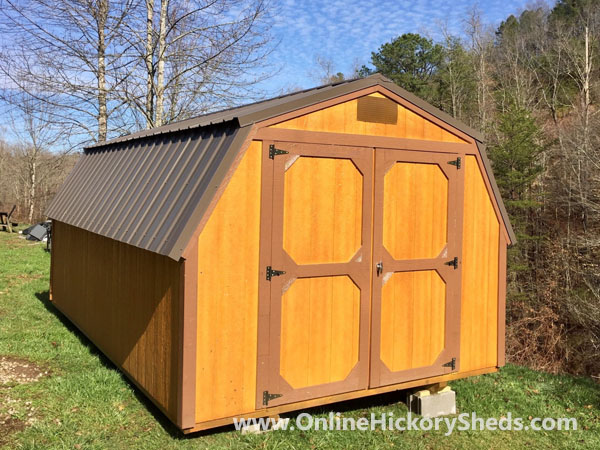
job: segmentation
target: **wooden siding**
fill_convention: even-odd
[[[438,166],[434,164],[397,162],[384,176],[383,227],[383,242],[385,247],[395,259],[401,260],[438,257],[448,242],[447,230],[448,190],[448,180]]]
[[[348,262],[360,248],[362,235],[363,176],[350,159],[303,157],[297,159],[285,173],[284,192],[284,211],[283,244],[284,248],[297,264],[312,264],[342,262]]]
[[[273,128],[304,130],[379,136],[438,141],[444,142],[465,143],[462,139],[412,111],[397,103],[398,119],[396,124],[385,124],[361,121],[357,120],[358,98],[273,125]],[[373,93],[371,97],[385,97],[381,94]]]
[[[381,358],[390,371],[399,371],[428,366],[434,363],[444,347],[446,308],[445,304],[446,290],[445,283],[435,271],[431,270],[412,272],[395,272],[384,286],[382,294],[381,353]]]
[[[255,407],[257,346],[258,269],[261,169],[261,141],[255,141],[250,146],[234,173],[200,235],[198,239],[198,279],[196,403],[196,423],[253,411]]]
[[[461,344],[460,371],[463,372],[497,366],[498,300],[499,252],[499,223],[477,162],[474,156],[466,156],[465,181],[462,265]]]
[[[131,246],[54,220],[53,226],[52,271],[52,303],[61,311],[110,359],[127,373],[173,421],[177,421],[179,377],[179,308],[182,264],[167,257]]]
[[[245,418],[260,417],[272,417],[292,411],[296,411],[334,403],[346,401],[386,393],[418,387],[429,386],[471,376],[477,376],[497,372],[497,368],[493,367],[464,373],[462,372],[456,372],[444,375],[429,377],[411,381],[384,386],[376,388],[366,389],[315,398],[304,401],[259,409],[244,415]],[[234,424],[234,418],[239,418],[239,415],[196,424],[194,428],[183,430],[187,434],[216,427]],[[398,393],[398,400],[402,402],[405,397],[405,393]],[[333,407],[331,409],[337,409]]]
[[[360,291],[348,276],[298,278],[283,295],[281,321],[280,374],[294,389],[344,380],[358,361],[359,350],[360,302]]]

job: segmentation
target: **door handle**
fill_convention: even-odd
[[[377,276],[380,276],[383,271],[383,264],[381,261],[376,264],[376,272]]]

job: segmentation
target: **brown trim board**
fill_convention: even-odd
[[[320,102],[285,112],[267,119],[262,120],[256,123],[260,127],[268,127],[291,119],[318,111],[374,93],[379,93],[393,100],[397,103],[414,113],[435,124],[450,133],[462,139],[467,143],[475,142],[471,136],[452,126],[447,122],[442,120],[423,109],[417,107],[412,103],[381,85],[374,85],[335,97],[329,97]]]
[[[255,409],[259,409],[262,405],[259,401],[263,391],[268,390],[269,384],[270,327],[271,285],[266,279],[266,266],[271,263],[272,230],[273,182],[273,162],[269,159],[268,152],[269,145],[275,142],[262,140],[261,169],[261,203],[259,242],[259,274],[258,293],[257,336],[256,403]]]
[[[270,326],[269,341],[268,366],[268,383],[266,388],[257,390],[257,408],[263,408],[261,392],[266,390],[283,394],[281,398],[274,399],[271,404],[276,405],[305,400],[312,397],[332,395],[337,393],[363,389],[368,386],[368,323],[370,304],[370,247],[364,245],[371,241],[372,227],[370,215],[363,212],[372,210],[372,150],[363,147],[341,148],[336,146],[274,142],[276,147],[290,152],[273,159],[267,169],[273,173],[272,178],[273,186],[272,205],[265,205],[267,210],[271,207],[271,235],[266,237],[271,239],[271,260],[261,263],[261,267],[270,265],[286,272],[268,282],[270,289],[270,315],[259,326]],[[360,302],[359,351],[358,360],[346,378],[341,380],[298,388],[292,387],[280,373],[281,318],[282,296],[286,289],[296,278],[347,275],[360,290]],[[283,189],[286,170],[299,156],[317,156],[335,159],[350,159],[363,176],[362,217],[361,230],[362,244],[353,257],[347,262],[336,262],[299,264],[285,251],[283,242],[284,224],[284,194]],[[265,213],[263,223],[270,220]]]
[[[189,247],[189,252],[186,259],[182,259],[182,268],[181,281],[182,287],[180,295],[180,318],[179,322],[180,344],[180,368],[178,412],[178,425],[182,428],[187,428],[195,424],[196,392],[197,310],[198,245],[196,237]]]
[[[455,372],[438,376],[375,388],[355,391],[288,404],[257,410],[250,413],[198,423],[197,422],[193,428],[182,430],[186,434],[192,433],[217,427],[230,425],[233,423],[233,419],[242,417],[247,418],[270,417],[293,411],[306,409],[318,406],[350,400],[385,393],[417,387],[464,378],[498,372],[498,367],[490,367],[466,372]]]
[[[499,247],[498,292],[498,319],[497,331],[498,335],[497,356],[497,366],[501,367],[505,365],[505,343],[506,321],[506,283],[507,261],[507,244],[504,236],[500,232],[499,237]]]
[[[464,143],[454,143],[426,140],[387,137],[372,135],[361,135],[286,129],[278,128],[259,128],[256,133],[255,139],[274,140],[286,142],[313,144],[326,144],[343,146],[388,148],[436,152],[459,153],[471,154],[475,155],[477,152],[475,145]]]
[[[374,250],[373,254],[374,262],[383,261],[384,272],[373,279],[372,314],[372,337],[371,374],[370,385],[374,387],[447,373],[452,370],[442,365],[454,357],[457,364],[452,371],[458,371],[460,362],[460,324],[462,263],[456,268],[451,268],[446,264],[449,259],[462,254],[462,228],[463,206],[464,171],[448,165],[449,155],[442,153],[413,152],[402,150],[376,148],[376,173],[374,233],[373,238]],[[427,366],[392,372],[381,358],[381,319],[384,287],[387,274],[399,272],[413,272],[422,270],[435,270],[446,284],[445,339],[444,348],[433,363]],[[435,257],[416,259],[395,259],[384,246],[383,213],[385,196],[383,186],[385,173],[398,162],[415,163],[436,163],[448,180],[448,205],[446,255],[443,253]]]

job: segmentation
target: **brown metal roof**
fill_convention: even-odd
[[[254,123],[376,85],[382,86],[480,142],[484,139],[481,134],[396,85],[382,75],[374,75],[366,78],[331,84],[239,107],[213,113],[124,136],[88,147],[48,208],[47,215],[53,219],[178,260],[186,246]],[[478,145],[482,156],[511,241],[516,241],[486,156],[484,146]]]
[[[242,127],[248,125],[274,117],[327,100],[376,85],[380,85],[402,97],[411,103],[477,140],[483,141],[483,135],[400,87],[380,74],[376,74],[365,78],[343,81],[285,95],[267,100],[208,114],[120,137],[88,147],[90,149],[157,135],[216,124],[233,120],[237,120]]]
[[[197,211],[199,205],[208,204],[230,165],[231,149],[240,147],[248,132],[250,127],[240,128],[237,123],[227,122],[221,124],[192,131],[164,134],[152,139],[134,140],[84,153],[48,208],[47,215],[51,218],[129,244],[176,259],[180,258],[189,237],[182,238],[182,234]]]

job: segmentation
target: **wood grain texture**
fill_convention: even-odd
[[[284,212],[283,247],[297,264],[310,264],[340,262],[347,262],[352,258],[361,246],[362,221],[362,206],[363,176],[349,159],[300,157],[286,170],[284,188]]]
[[[358,361],[360,313],[360,291],[347,275],[331,277],[303,278],[296,280],[283,296],[282,302],[280,362],[282,376],[292,387],[299,388],[344,380]]]
[[[448,180],[436,164],[429,164],[398,162],[385,174],[384,181],[383,242],[385,247],[395,259],[400,260],[438,257],[447,242],[448,192]]]
[[[445,283],[434,270],[413,272],[398,272],[392,275],[383,287],[382,296],[381,335],[381,358],[390,371],[400,371],[432,365],[444,347],[445,321],[445,300],[446,294]]]
[[[462,261],[461,346],[461,371],[468,371],[488,367],[493,367],[497,365],[498,302],[499,223],[476,160],[474,156],[467,156],[465,163],[465,182]]]
[[[255,398],[257,349],[258,267],[260,205],[261,141],[254,141],[250,146],[228,184],[198,239],[198,292],[197,329],[196,418],[197,422],[238,414],[254,410]]]
[[[177,422],[179,378],[179,317],[182,263],[54,220],[53,225],[53,243],[52,278],[53,304],[81,329],[115,364],[125,371],[166,414],[172,421]]]
[[[492,367],[468,372],[458,372],[394,384],[376,388],[365,389],[344,393],[316,398],[300,402],[265,408],[244,415],[245,418],[260,417],[272,417],[282,413],[310,408],[355,399],[401,390],[416,388],[463,378],[493,373],[499,370],[495,367]],[[239,416],[234,416],[196,424],[194,428],[183,430],[187,434],[208,429],[232,424],[234,417],[239,419]]]
[[[401,105],[397,103],[398,113],[398,120],[396,124],[385,124],[361,121],[357,121],[357,110],[358,100],[355,99],[270,126],[275,128],[345,133],[364,135],[382,136],[413,139],[430,140],[444,142],[464,143],[466,141]],[[383,97],[380,93],[369,94],[375,97]]]

